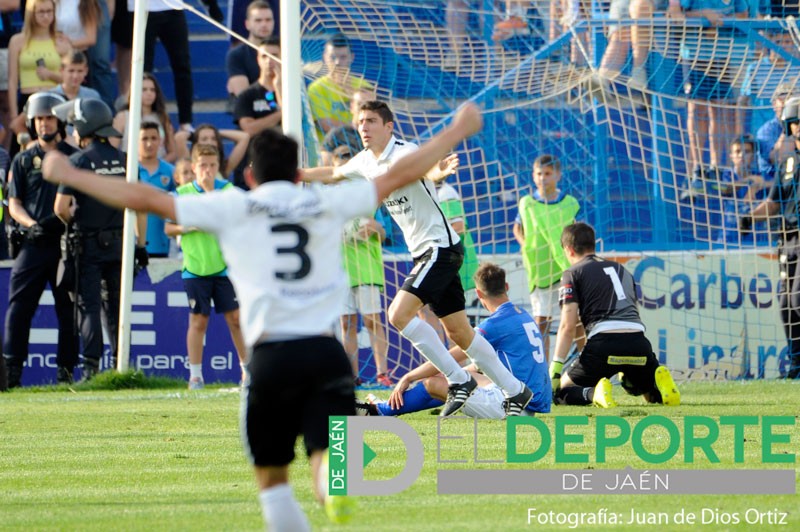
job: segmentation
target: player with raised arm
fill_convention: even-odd
[[[334,187],[301,187],[295,184],[300,176],[297,166],[298,143],[271,129],[254,136],[250,149],[251,165],[244,174],[251,191],[233,190],[196,195],[171,196],[148,185],[107,178],[72,167],[66,157],[45,157],[43,171],[45,178],[91,195],[110,206],[152,213],[216,235],[229,269],[229,275],[240,298],[241,327],[251,354],[249,365],[250,382],[244,388],[242,406],[242,434],[245,450],[254,467],[264,519],[270,531],[309,531],[309,524],[288,483],[288,465],[293,460],[296,437],[303,433],[317,497],[337,520],[348,508],[347,499],[327,495],[323,462],[328,452],[328,416],[355,414],[355,395],[349,361],[340,343],[333,337],[333,327],[342,311],[347,291],[340,246],[330,244],[340,239],[343,223],[357,216],[369,216],[392,191],[415,181],[465,138],[479,131],[483,123],[478,107],[469,104],[460,110],[451,124],[411,156],[397,162],[390,171],[370,182],[362,181]]]
[[[464,259],[463,245],[438,204],[435,188],[423,170],[415,180],[388,195],[383,204],[400,227],[415,265],[388,308],[388,317],[393,326],[444,375],[449,384],[446,403],[440,415],[448,416],[458,412],[477,387],[476,380],[456,362],[430,325],[416,315],[426,303],[441,322],[449,338],[464,351],[502,391],[506,398],[505,409],[507,415],[519,415],[531,400],[534,394],[501,363],[490,343],[471,328],[465,310],[465,297],[458,271]],[[374,180],[388,171],[403,157],[417,152],[417,146],[393,136],[394,116],[384,102],[370,101],[362,104],[358,118],[358,127],[365,149],[335,171],[335,177]]]
[[[571,266],[563,273],[560,290],[561,318],[550,372],[555,398],[560,403],[574,405],[594,404],[604,408],[616,406],[609,377],[623,372],[622,386],[630,395],[643,395],[648,402],[675,406],[680,404],[680,394],[668,369],[660,365],[644,332],[645,328],[638,311],[636,285],[633,277],[620,263],[598,257],[595,253],[595,231],[586,223],[574,223],[563,228],[561,242]],[[562,368],[573,342],[579,316],[589,338],[577,361],[562,376]]]

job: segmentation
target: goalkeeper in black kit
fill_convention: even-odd
[[[668,369],[660,365],[645,334],[645,327],[639,315],[633,276],[619,263],[599,257],[595,254],[595,232],[589,224],[575,223],[564,228],[560,240],[571,267],[563,273],[559,295],[561,316],[554,354],[550,369],[555,401],[560,404],[581,405],[594,404],[605,409],[616,406],[609,377],[622,372],[622,387],[631,395],[642,395],[648,402],[676,406],[680,404],[680,393]],[[574,340],[574,332],[580,316],[587,334],[587,342],[576,362],[563,371],[566,357]]]
[[[785,137],[794,140],[794,149],[784,156],[774,183],[768,198],[754,208],[749,215],[740,218],[740,231],[746,232],[751,230],[754,222],[776,217],[781,217],[779,252],[780,281],[778,297],[785,334],[788,342],[789,364],[785,370],[781,368],[781,375],[791,379],[800,378],[800,272],[797,267],[800,254],[800,243],[798,237],[798,182],[800,178],[800,97],[793,97],[786,102],[781,117]]]

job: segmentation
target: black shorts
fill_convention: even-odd
[[[312,337],[304,339],[259,344],[254,349],[248,367],[250,382],[246,386],[242,401],[241,430],[245,452],[253,465],[262,467],[287,465],[295,458],[294,450],[297,436],[303,433],[305,446],[308,454],[328,447],[328,416],[355,416],[355,400],[354,383],[349,360],[341,344],[333,337]]]
[[[239,309],[239,304],[232,284],[227,276],[204,277],[188,278],[183,279],[191,313],[210,317],[212,299],[217,314],[222,314]]]
[[[624,372],[623,387],[631,396],[655,391],[655,370],[659,365],[649,341],[642,332],[635,333],[599,333],[588,340],[577,361],[565,372],[576,385],[584,387],[594,387],[601,378],[608,378],[620,372]]]
[[[464,259],[463,247],[460,243],[448,248],[432,247],[421,256],[414,259],[414,266],[401,289],[411,293],[418,297],[423,303],[428,305],[437,317],[445,317],[456,312],[465,310],[465,296],[459,273],[459,269]]]

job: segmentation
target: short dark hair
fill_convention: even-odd
[[[533,164],[534,167],[552,167],[554,171],[559,172],[561,171],[561,164],[559,159],[553,155],[549,154],[543,154],[536,158]]]
[[[275,35],[271,35],[264,39],[258,44],[261,46],[276,46],[280,47],[281,43],[280,36]]]
[[[264,9],[268,9],[272,12],[272,7],[267,1],[263,0],[254,0],[248,4],[246,11],[246,17],[249,17],[252,11]]]
[[[504,269],[498,265],[493,263],[481,263],[473,277],[477,288],[490,297],[499,297],[507,294],[506,283],[506,273]]]
[[[596,238],[594,229],[588,224],[581,222],[576,222],[565,227],[562,232],[561,239],[561,244],[563,248],[569,247],[573,249],[577,255],[581,255],[594,252],[596,248],[595,243]]]
[[[749,134],[745,134],[741,136],[736,138],[730,143],[730,147],[738,145],[744,146],[744,145],[748,144],[752,147],[754,154],[757,153],[758,147],[758,143],[756,138]]]
[[[62,55],[62,65],[88,65],[88,59],[85,53],[81,51],[77,50],[70,50],[70,51]]]
[[[330,45],[337,48],[341,47],[345,47],[351,50],[350,42],[346,35],[340,32],[332,35],[326,40],[326,45]]]
[[[150,120],[145,120],[140,123],[140,131],[153,129],[159,132],[159,135],[161,135],[161,125],[157,122]]]
[[[248,154],[255,181],[260,184],[273,181],[287,181],[294,182],[297,176],[298,162],[298,143],[292,138],[272,129],[267,129],[252,137],[248,150]]]
[[[394,117],[392,112],[386,103],[375,100],[371,100],[362,104],[359,110],[362,111],[372,111],[378,114],[382,119],[384,124],[390,122],[394,122]]]

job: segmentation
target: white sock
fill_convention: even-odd
[[[202,364],[190,364],[190,379],[193,378],[197,377],[201,379],[203,378],[202,369]]]
[[[294,497],[290,484],[281,484],[261,491],[258,496],[262,507],[262,512],[267,529],[271,532],[303,532],[310,531],[310,525],[299,504]]]
[[[444,374],[450,384],[460,384],[469,381],[469,375],[457,362],[441,342],[435,330],[427,322],[415,316],[401,332],[401,335],[410,340],[416,349],[440,371]]]
[[[472,343],[465,351],[467,354],[486,375],[496,384],[502,389],[505,396],[509,397],[519,394],[523,389],[523,383],[512,374],[500,361],[496,352],[489,342],[479,334],[475,333]]]

